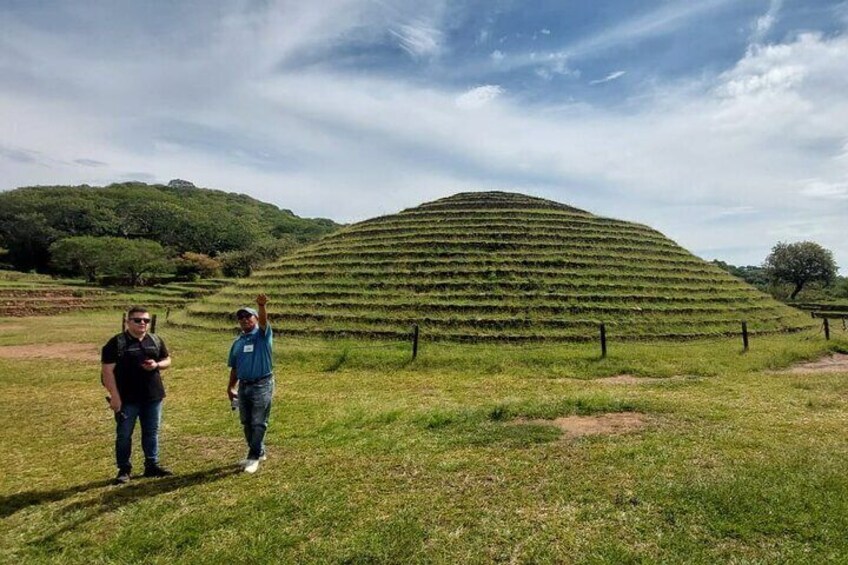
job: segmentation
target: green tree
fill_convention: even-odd
[[[136,286],[143,283],[145,276],[155,274],[173,273],[173,263],[169,261],[164,249],[158,242],[141,239],[130,240],[128,239],[108,237],[109,238],[99,238],[108,249],[108,261],[104,261],[101,267],[101,272],[106,275],[122,278],[131,286]]]
[[[0,234],[8,251],[6,259],[18,269],[28,271],[33,269],[44,270],[49,262],[49,247],[60,235],[49,223],[43,214],[36,212],[25,212],[19,215],[0,215]]]
[[[793,284],[794,288],[789,299],[794,299],[806,284],[812,282],[820,282],[827,286],[836,278],[837,268],[831,251],[825,249],[817,243],[807,241],[788,244],[781,242],[775,245],[763,265],[768,277],[774,282],[783,282]]]
[[[171,273],[174,268],[173,263],[168,259],[165,249],[157,242],[140,239],[133,240],[116,237],[102,237],[81,236],[62,239],[50,247],[53,265],[61,271],[69,274],[85,276],[91,282],[104,277],[123,282],[132,286],[136,286],[142,283],[147,275]]]
[[[88,236],[79,236],[62,239],[53,243],[49,249],[51,256],[51,264],[58,272],[74,276],[84,276],[87,282],[95,282],[98,274],[108,260],[109,247],[103,238]]]

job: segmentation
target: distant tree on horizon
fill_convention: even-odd
[[[830,284],[836,279],[838,270],[831,251],[814,242],[804,241],[805,242],[789,243],[780,242],[775,245],[763,265],[765,271],[772,282],[778,283],[782,282],[794,285],[794,289],[789,298],[794,299],[806,284],[814,282],[821,282],[826,286]]]

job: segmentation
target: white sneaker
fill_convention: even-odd
[[[244,467],[244,472],[252,474],[258,470],[259,466],[259,460],[255,459],[249,459]]]

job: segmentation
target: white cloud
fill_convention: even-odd
[[[617,79],[625,75],[627,71],[616,71],[609,74],[605,77],[603,79],[593,80],[588,83],[591,85],[595,85],[604,83],[612,81]]]
[[[438,29],[424,22],[417,22],[410,24],[405,24],[396,29],[389,29],[390,33],[397,38],[400,47],[414,58],[435,57],[441,53],[442,49],[442,32]]]
[[[568,64],[568,55],[562,52],[548,53],[539,56],[535,52],[530,54],[530,60],[534,62],[535,67],[534,72],[540,77],[546,80],[550,80],[558,75],[580,77],[580,70],[572,69]]]
[[[499,50],[495,50],[490,54],[490,58],[496,63],[498,63],[503,60],[505,56],[503,52]]]
[[[758,211],[754,207],[748,206],[733,206],[735,207],[722,208],[715,213],[713,217],[717,219],[752,215]]]
[[[768,11],[754,22],[752,34],[750,40],[750,44],[760,44],[766,35],[770,32],[777,20],[778,14],[782,6],[782,0],[770,0]]]
[[[600,53],[624,45],[633,45],[644,39],[662,36],[680,29],[712,11],[719,10],[735,0],[702,0],[698,2],[670,2],[662,3],[659,8],[622,21],[599,32],[576,40],[554,51],[547,53],[512,53],[506,65],[504,61],[498,61],[498,69],[504,71],[531,67],[536,75],[548,81],[557,75],[580,76],[580,71],[567,66],[566,61],[575,61],[587,55],[596,56]],[[502,36],[499,43],[507,42],[508,36]],[[539,62],[546,59],[546,63],[540,66]]]
[[[801,191],[802,195],[812,198],[843,200],[848,200],[848,180],[844,180],[840,182],[830,182],[819,179],[811,179],[803,183],[803,187]]]
[[[485,85],[473,88],[457,97],[456,101],[456,105],[461,108],[478,108],[487,104],[502,94],[504,89],[497,85]]]

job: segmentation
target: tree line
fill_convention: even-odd
[[[231,276],[246,276],[259,265],[337,229],[339,225],[327,219],[303,219],[286,210],[244,195],[199,188],[186,181],[175,180],[166,185],[152,185],[136,182],[113,184],[105,187],[79,186],[45,186],[21,188],[0,194],[0,266],[17,270],[86,277],[90,281],[139,284],[154,274],[175,273],[186,277],[207,276],[219,272]]]

